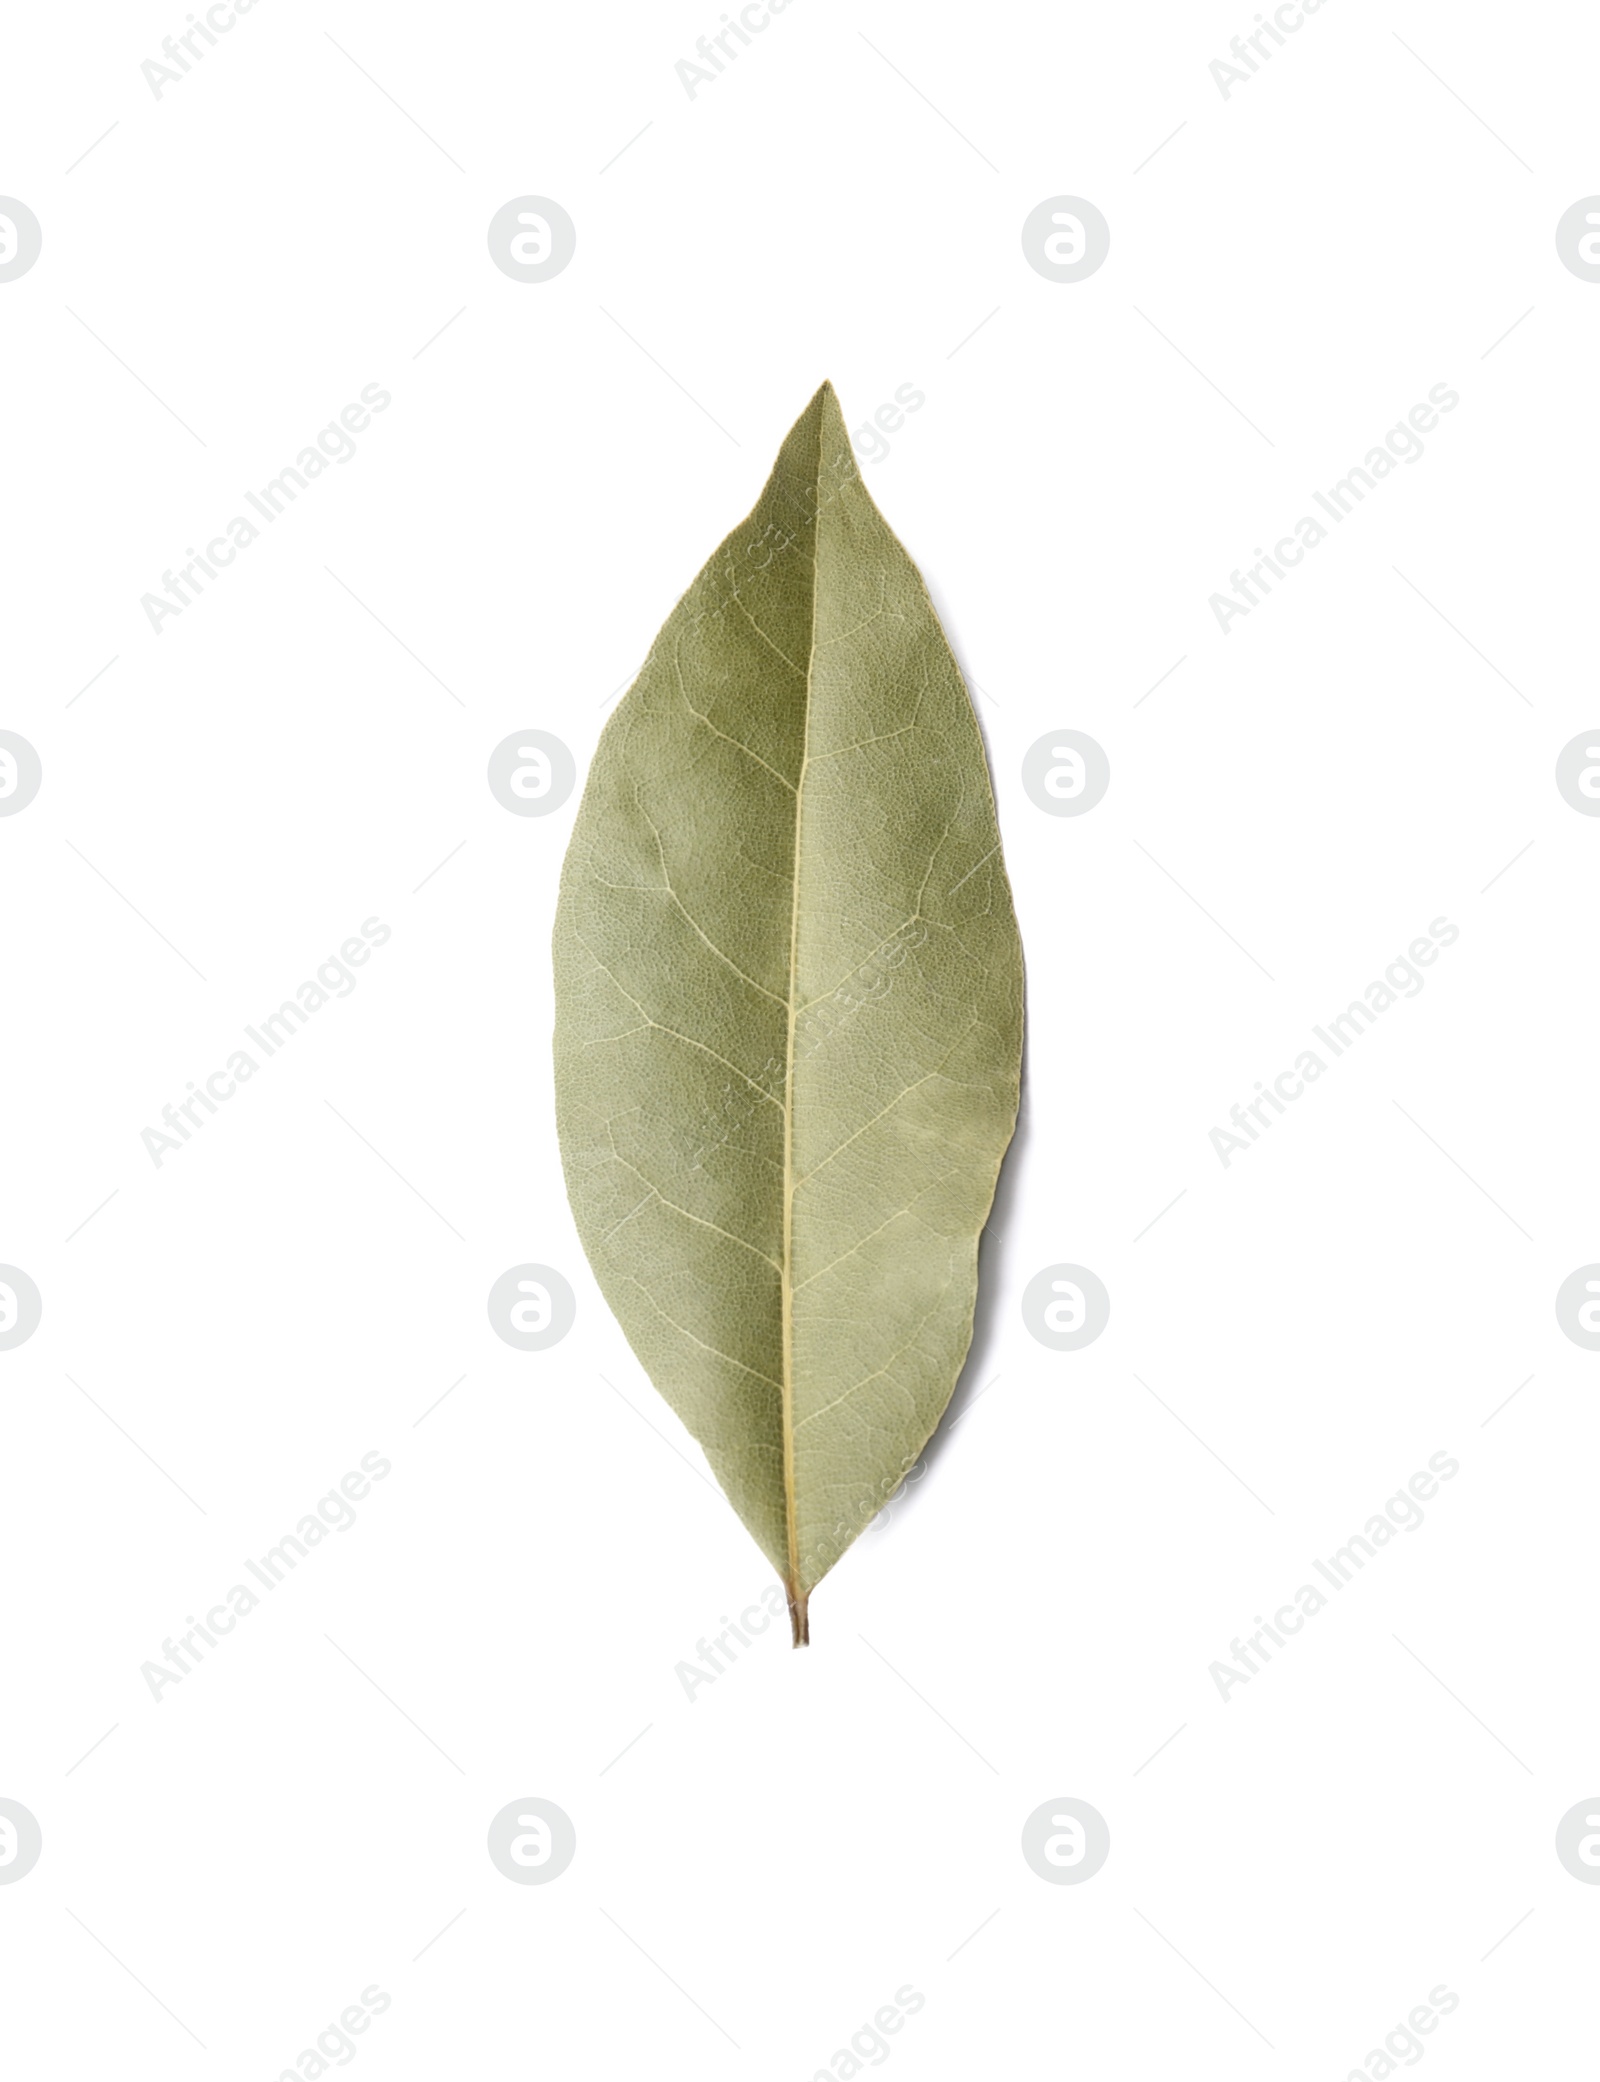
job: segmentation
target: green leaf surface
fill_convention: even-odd
[[[556,1101],[563,1163],[578,1228],[601,1290],[654,1383],[700,1444],[728,1497],[785,1582],[798,1641],[805,1639],[808,1594],[913,1467],[950,1398],[971,1341],[978,1247],[1018,1108],[1023,1009],[1022,959],[982,743],[970,701],[918,572],[865,489],[832,387],[824,384],[788,434],[755,511],[722,542],[670,616],[598,745],[564,865],[554,936]]]

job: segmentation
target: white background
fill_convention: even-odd
[[[1556,753],[1594,724],[1595,289],[1557,261],[1556,219],[1595,189],[1592,10],[1331,1],[1226,100],[1209,74],[1252,6],[965,10],[798,0],[692,100],[673,72],[721,9],[263,1],[159,100],[139,74],[186,9],[84,3],[14,13],[0,83],[0,185],[41,220],[42,259],[0,292],[7,727],[38,747],[44,788],[0,833],[5,881],[7,1160],[0,1256],[38,1281],[42,1327],[0,1360],[1,1792],[39,1817],[44,1856],[0,1901],[7,2067],[31,2077],[278,2077],[373,1982],[393,1998],[355,2053],[377,2075],[813,2077],[908,1982],[927,2000],[886,2046],[904,2076],[1346,2077],[1442,1982],[1460,2003],[1421,2043],[1436,2074],[1579,2073],[1599,1897],[1557,1862],[1556,1821],[1600,1787],[1592,1658],[1597,1364],[1556,1326],[1554,1291],[1596,1248],[1594,823],[1556,793]],[[804,1656],[774,1627],[691,1701],[676,1670],[770,1575],[598,1300],[569,1221],[552,1130],[548,931],[570,815],[511,817],[485,786],[487,755],[511,731],[553,732],[584,768],[609,704],[824,375],[855,426],[906,382],[927,396],[866,480],[924,571],[980,699],[1029,964],[1028,1091],[986,1258],[977,1347],[929,1471],[820,1589]],[[139,601],[372,382],[393,404],[206,595],[154,634]],[[139,1671],[371,1451],[393,1463],[357,1514],[158,1704]],[[1461,403],[1260,609],[1221,632],[1207,601],[1442,382]],[[1441,915],[1460,938],[1362,1041],[1226,1169],[1209,1134]],[[140,1136],[372,915],[393,937],[291,1044],[158,1168]],[[1461,1471],[1324,1613],[1224,1703],[1208,1670],[1439,1451]],[[1106,1334],[1065,1356],[1029,1337],[1016,1304],[1031,1275],[1061,1260],[1092,1266],[1113,1297]],[[562,1268],[579,1297],[572,1334],[537,1356],[495,1338],[484,1296],[520,1260]],[[490,1816],[529,1795],[572,1815],[579,1852],[557,1883],[514,1887],[484,1852]],[[1106,266],[1070,287],[1027,267],[1021,221],[1054,194],[1088,196],[1112,226]],[[1087,1884],[1046,1886],[1020,1856],[1023,1819],[1063,1795],[1107,1817],[1112,1855]],[[1111,791],[1083,818],[1045,816],[1021,789],[1024,752],[1065,727],[1106,747]],[[539,286],[490,265],[490,215],[530,192],[572,213],[576,260]]]

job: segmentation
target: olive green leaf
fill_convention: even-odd
[[[1023,1007],[1022,956],[978,723],[920,575],[864,488],[832,386],[824,384],[789,433],[755,510],[717,549],[671,614],[597,748],[564,866],[554,934],[556,1103],[564,1168],[578,1229],[601,1290],[654,1383],[697,1440],[728,1497],[785,1582],[797,1644],[806,1639],[808,1594],[911,1470],[948,1403],[971,1341],[979,1243],[1018,1106]]]

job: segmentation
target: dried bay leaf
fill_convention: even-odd
[[[599,1286],[653,1382],[701,1445],[724,1491],[786,1584],[797,1644],[807,1639],[808,1595],[911,1469],[948,1403],[971,1341],[979,1243],[1018,1106],[1023,1004],[1021,953],[977,719],[919,574],[864,487],[832,387],[824,384],[788,434],[754,512],[723,541],[669,617],[596,750],[564,866],[554,934],[556,1113],[570,1202]]]

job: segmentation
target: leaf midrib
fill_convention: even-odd
[[[781,1352],[781,1418],[788,1594],[797,1645],[806,1635],[806,1595],[801,1586],[795,1463],[793,1324],[794,1081],[799,990],[798,962],[804,794],[808,766],[817,616],[822,515],[820,497],[821,456],[826,407],[820,400],[816,416],[816,445],[811,484],[814,499],[810,628],[806,655],[801,761],[795,788],[795,834],[792,855],[792,888],[785,1057],[784,1140],[780,1268]]]

